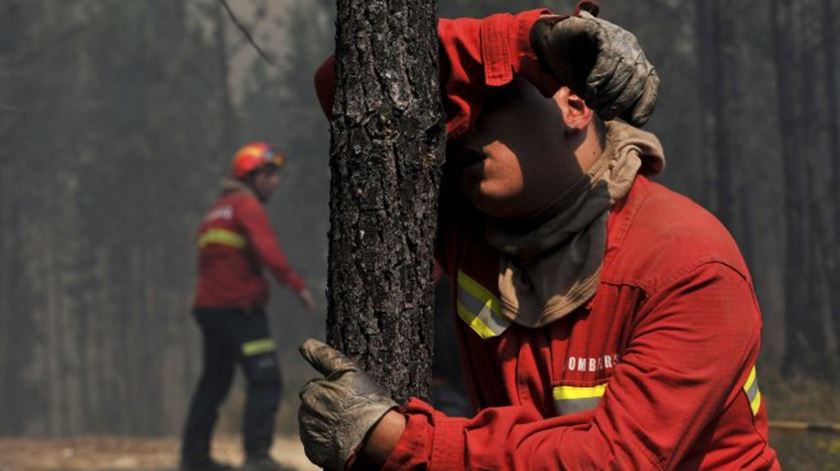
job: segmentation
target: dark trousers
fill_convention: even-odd
[[[182,460],[192,463],[199,463],[209,461],[211,436],[218,416],[218,409],[230,390],[236,363],[242,368],[247,382],[247,397],[244,415],[243,431],[245,452],[248,457],[266,456],[272,443],[275,415],[277,411],[282,385],[275,344],[270,334],[266,314],[262,309],[247,310],[241,309],[197,309],[193,310],[194,317],[201,329],[203,342],[203,370],[191,403],[185,427],[181,450]]]

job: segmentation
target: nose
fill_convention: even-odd
[[[457,160],[457,166],[461,168],[465,168],[470,166],[485,159],[488,156],[483,152],[468,146],[465,146],[458,155]]]

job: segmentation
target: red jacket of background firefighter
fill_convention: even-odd
[[[267,165],[281,167],[284,163],[284,156],[272,152],[268,144],[256,142],[245,146],[236,153],[231,172],[233,178],[225,181],[223,192],[207,214],[199,229],[198,237],[199,253],[199,275],[194,306],[201,308],[251,308],[265,306],[269,295],[268,285],[262,274],[263,266],[267,267],[279,283],[287,285],[300,295],[311,299],[304,281],[289,265],[273,231],[263,205],[254,190],[241,181],[251,173]]]
[[[399,410],[406,417],[406,428],[384,465],[388,469],[778,469],[775,453],[768,445],[767,409],[758,388],[755,365],[759,353],[761,320],[748,271],[732,238],[713,216],[692,202],[645,177],[656,172],[649,164],[641,169],[627,195],[610,208],[607,221],[606,250],[597,291],[591,299],[572,314],[538,328],[528,328],[500,317],[500,253],[486,241],[486,217],[471,207],[448,201],[440,222],[444,240],[437,258],[454,281],[462,364],[477,415],[471,418],[449,418],[421,400],[413,399]],[[440,20],[449,137],[463,134],[475,117],[477,106],[492,87],[508,84],[517,76],[526,78],[543,91],[552,90],[552,80],[541,71],[529,41],[531,27],[544,10],[515,15],[495,15],[484,20]],[[330,60],[316,74],[316,85],[325,111],[331,110],[335,76]]]

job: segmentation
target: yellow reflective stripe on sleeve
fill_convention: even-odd
[[[746,391],[750,389],[753,385],[756,379],[757,373],[756,368],[753,366],[751,370],[747,380],[744,386],[744,390]]]
[[[757,414],[761,403],[761,394],[758,385],[756,368],[753,366],[745,384],[744,383],[743,389],[748,399],[753,416]]]
[[[596,407],[605,393],[607,383],[590,387],[558,386],[553,388],[553,396],[556,411],[558,415],[562,415],[591,410]]]
[[[555,400],[582,399],[601,397],[605,394],[607,384],[605,384],[588,387],[560,386],[553,388],[553,395]]]
[[[233,231],[222,229],[210,229],[201,234],[198,241],[198,245],[202,248],[211,243],[223,245],[239,249],[241,249],[247,246],[247,239],[239,233]]]
[[[501,303],[495,295],[463,272],[459,270],[458,277],[458,286],[463,289],[477,299],[486,302],[489,308],[496,313],[501,313]]]
[[[457,306],[457,310],[460,318],[467,324],[483,339],[491,338],[498,335],[486,325],[481,320],[478,316],[473,314],[458,300]]]
[[[457,280],[458,284],[457,307],[459,317],[473,329],[483,340],[500,335],[511,325],[510,321],[501,315],[501,302],[494,294],[467,275],[459,271]]]
[[[276,350],[276,341],[272,338],[266,338],[249,341],[242,344],[242,351],[244,356],[252,356],[270,352]]]
[[[759,410],[761,402],[761,395],[760,391],[756,391],[756,396],[752,399],[750,404],[753,415],[757,414]]]

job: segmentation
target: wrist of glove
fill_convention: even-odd
[[[314,463],[324,468],[337,470],[344,469],[346,461],[359,449],[370,429],[390,410],[398,406],[385,390],[351,360],[340,352],[315,339],[308,339],[299,349],[302,355],[324,378],[310,380],[300,392],[301,404],[298,415],[301,440],[307,457]]]
[[[532,46],[544,67],[564,84],[568,86],[605,120],[620,117],[631,124],[641,126],[647,121],[654,109],[658,91],[659,79],[652,64],[648,60],[634,35],[620,27],[609,22],[595,17],[587,11],[581,11],[579,15],[568,17],[548,16],[536,21],[531,31]]]

